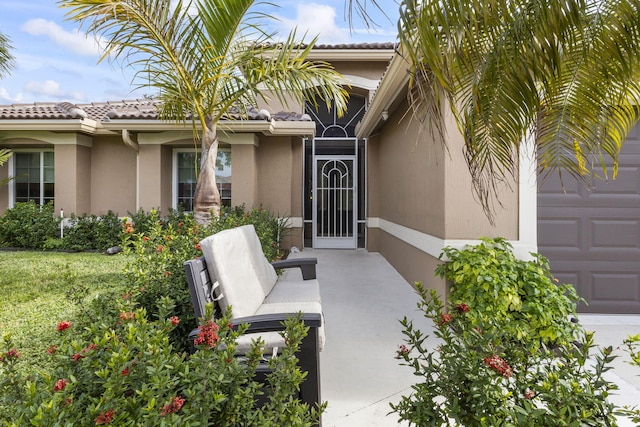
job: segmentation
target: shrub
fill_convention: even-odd
[[[85,214],[79,217],[72,214],[67,226],[65,226],[62,247],[67,249],[76,250],[96,250],[103,251],[110,247],[118,245],[121,241],[121,237],[122,229],[120,220],[114,212],[110,211],[107,214],[100,216]]]
[[[418,426],[531,426],[538,425],[548,427],[573,425],[616,426],[616,413],[638,416],[638,411],[621,411],[607,400],[609,393],[618,387],[603,377],[613,359],[612,348],[605,348],[594,354],[589,354],[593,347],[593,333],[587,333],[578,325],[572,325],[577,342],[551,350],[534,339],[523,339],[516,345],[511,335],[513,331],[500,328],[489,318],[477,315],[470,304],[456,303],[446,312],[435,291],[428,292],[418,285],[421,300],[417,305],[434,324],[436,336],[441,342],[434,348],[425,342],[427,337],[405,318],[401,322],[404,328],[405,343],[398,349],[397,356],[403,365],[410,366],[421,381],[412,386],[412,393],[390,407],[401,419]]]
[[[202,232],[191,217],[185,217],[183,222],[167,225],[161,220],[157,211],[152,210],[145,221],[146,233],[138,233],[129,220],[124,219],[124,239],[122,245],[126,254],[132,254],[124,268],[125,281],[132,298],[138,306],[145,309],[148,315],[154,318],[159,314],[157,310],[157,301],[164,297],[170,298],[172,302],[171,316],[179,316],[183,321],[172,333],[172,343],[179,349],[184,350],[188,348],[187,338],[189,331],[196,327],[196,322],[191,304],[183,263],[188,260],[201,255],[199,242],[202,238]]]
[[[298,368],[295,354],[307,330],[299,319],[288,319],[284,334],[287,344],[280,355],[268,362],[271,371],[264,382],[257,382],[256,370],[262,359],[262,342],[256,342],[244,358],[235,356],[235,340],[246,328],[241,325],[237,330],[229,327],[229,313],[212,325],[217,332],[212,345],[201,345],[191,358],[175,351],[169,343],[169,332],[181,323],[181,319],[167,316],[172,310],[167,299],[159,300],[158,320],[149,319],[143,309],[136,310],[129,297],[101,300],[83,317],[57,323],[59,343],[48,350],[55,366],[48,371],[29,377],[23,375],[16,367],[21,352],[13,345],[9,335],[5,335],[3,348],[0,352],[0,422],[14,426],[85,425],[125,425],[148,426],[169,425],[192,426],[308,426],[316,422],[324,407],[310,408],[298,400],[296,393],[305,376]],[[258,398],[265,404],[255,405]],[[105,303],[109,309],[104,313]]]
[[[162,218],[157,210],[151,210],[148,214],[140,210],[133,219],[123,219],[123,239],[122,243],[125,253],[133,255],[125,267],[124,273],[129,290],[135,302],[153,318],[157,315],[157,301],[163,297],[169,297],[173,303],[171,315],[180,317],[184,321],[171,333],[171,342],[178,349],[186,350],[188,346],[186,339],[190,330],[196,326],[183,264],[185,261],[202,255],[198,242],[207,236],[226,229],[248,224],[254,224],[267,259],[273,260],[279,255],[278,240],[278,219],[265,210],[255,208],[247,213],[243,206],[234,208],[223,208],[220,216],[207,227],[197,226],[192,217],[173,210],[168,217]]]
[[[464,321],[471,325],[480,324],[493,325],[517,342],[529,344],[556,344],[561,345],[572,341],[575,329],[571,322],[571,317],[576,315],[576,302],[580,299],[572,285],[558,284],[551,274],[547,259],[538,254],[532,254],[534,260],[524,261],[516,258],[510,244],[503,239],[484,239],[480,244],[459,249],[445,248],[441,257],[446,256],[449,261],[438,266],[436,270],[437,275],[448,280],[451,284],[449,299],[453,304],[466,303],[471,309],[470,314],[464,317]]]
[[[54,214],[54,206],[51,202],[41,206],[32,201],[21,203],[16,203],[14,207],[7,210],[0,218],[0,241],[5,245],[12,247],[42,249],[47,239],[55,237],[58,229],[58,222]]]

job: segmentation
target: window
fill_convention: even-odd
[[[32,200],[41,205],[54,200],[54,155],[53,151],[41,151],[19,152],[19,151],[12,154],[14,180],[12,182],[13,195],[12,202],[27,202]]]
[[[199,167],[200,153],[192,149],[176,149],[174,159],[174,201],[173,205],[176,209],[181,208],[189,212],[193,210],[193,198],[195,191],[197,180],[197,175]],[[221,204],[225,206],[231,206],[231,148],[218,148],[216,164],[216,180],[221,198]]]

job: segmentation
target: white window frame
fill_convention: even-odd
[[[172,208],[177,210],[178,206],[178,157],[179,153],[199,153],[200,150],[195,148],[188,148],[174,148],[172,156]],[[223,151],[231,151],[231,147],[223,147],[218,149],[218,152]],[[232,175],[233,173],[233,166],[232,168]]]
[[[16,177],[16,173],[15,166],[16,168],[15,160],[16,154],[25,153],[40,153],[40,175],[39,179],[40,187],[40,199],[38,202],[39,206],[44,204],[44,153],[49,152],[54,154],[54,149],[12,149],[12,154],[8,160],[8,168],[10,176]],[[9,200],[8,207],[13,208],[16,202],[16,187],[15,189],[16,182],[14,178],[9,182],[8,189],[8,196]],[[55,172],[55,153],[54,155],[54,174]],[[55,191],[53,201],[55,202]],[[54,186],[55,184],[55,175],[54,177]]]

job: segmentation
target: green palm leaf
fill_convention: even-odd
[[[400,32],[401,43],[413,68],[412,93],[419,94],[412,107],[421,114],[447,98],[465,140],[465,153],[477,193],[488,211],[497,183],[516,179],[520,145],[529,138],[533,138],[538,152],[539,173],[543,176],[557,172],[586,181],[594,176],[615,177],[617,170],[617,156],[629,131],[639,119],[637,106],[640,98],[640,2],[636,0],[474,0],[467,2],[444,0],[404,0],[401,5]]]
[[[175,3],[170,0],[61,0],[60,5],[68,10],[67,17],[86,26],[86,31],[102,38],[107,43],[101,59],[122,60],[124,64],[136,68],[135,85],[155,89],[161,106],[160,118],[169,121],[183,122],[190,118],[193,122],[194,131],[199,123],[201,129],[202,163],[194,201],[197,217],[202,223],[208,221],[210,209],[219,209],[219,197],[215,183],[215,162],[208,162],[209,156],[215,160],[217,147],[217,123],[232,107],[242,113],[250,106],[256,106],[256,99],[275,95],[285,106],[290,99],[300,102],[308,95],[316,95],[328,102],[333,98],[340,111],[346,107],[346,94],[339,75],[328,64],[306,61],[314,42],[304,45],[295,38],[295,31],[273,48],[273,35],[265,32],[260,25],[271,16],[259,11],[271,3],[249,0],[195,0]]]

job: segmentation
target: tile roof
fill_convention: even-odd
[[[88,118],[100,122],[107,122],[113,120],[158,120],[158,111],[159,101],[150,99],[134,100],[129,100],[80,104],[73,104],[69,102],[47,103],[0,105],[0,120],[67,120]],[[290,112],[279,112],[272,115],[265,110],[257,110],[251,107],[244,118],[251,120],[302,121],[312,121],[308,114],[301,114]],[[230,111],[226,118],[237,121],[242,116],[236,111]]]
[[[397,48],[397,43],[391,42],[382,42],[380,43],[362,43],[340,44],[318,44],[314,45],[314,49],[346,50],[354,49],[371,50],[392,50]]]

